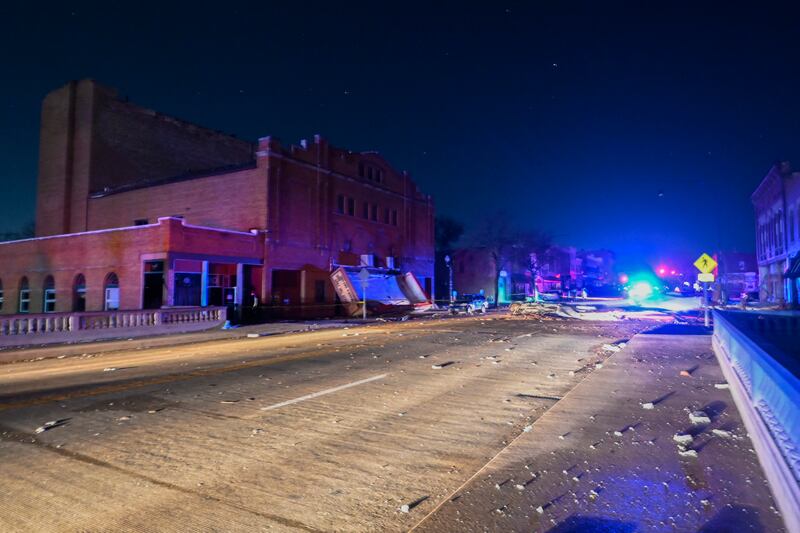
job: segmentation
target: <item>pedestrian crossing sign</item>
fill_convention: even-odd
[[[694,266],[702,273],[707,274],[712,272],[718,265],[716,261],[712,257],[705,253],[704,253],[694,262]]]

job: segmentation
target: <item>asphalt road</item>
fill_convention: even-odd
[[[229,340],[0,365],[0,531],[403,531],[412,527],[588,375],[603,356],[601,345],[632,336],[643,324],[519,320],[483,317],[393,324],[253,339]],[[57,424],[36,434],[46,422]]]

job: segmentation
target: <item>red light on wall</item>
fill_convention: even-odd
[[[628,282],[629,280],[629,276],[623,273],[619,277],[619,281],[624,284]]]

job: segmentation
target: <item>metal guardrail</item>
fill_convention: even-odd
[[[195,308],[188,308],[145,310],[61,313],[0,315],[0,337],[16,335],[39,335],[87,330],[110,329],[196,323],[207,323],[225,322],[227,315],[227,307],[217,307]]]
[[[789,532],[800,532],[800,414],[800,379],[795,372],[797,361],[763,338],[763,332],[792,332],[793,317],[782,315],[766,316],[740,312],[714,311],[714,332],[712,340],[715,353],[730,387],[735,402],[751,438]]]

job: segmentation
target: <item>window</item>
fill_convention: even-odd
[[[3,306],[4,300],[4,295],[3,291],[2,280],[0,280],[0,309],[1,311]]]
[[[389,224],[390,222],[390,210],[389,208],[385,208],[384,211],[384,221],[382,221],[386,224]]]
[[[119,281],[116,274],[112,272],[107,275],[104,284],[104,310],[119,310],[120,296]]]
[[[56,294],[55,289],[54,278],[51,276],[46,276],[43,287],[43,304],[42,309],[44,313],[50,313],[55,312]]]
[[[372,204],[371,209],[371,220],[377,222],[378,220],[378,208],[377,204]]]
[[[345,199],[344,195],[338,195],[337,198],[337,213],[342,214],[346,213],[345,212]]]
[[[358,173],[359,177],[365,177],[365,166],[363,162],[359,162],[358,169]]]
[[[369,210],[370,210],[368,202],[364,202],[363,205],[362,216],[365,220],[369,218]]]
[[[135,219],[134,221],[134,225],[137,226],[141,226],[146,225],[149,223],[148,219],[144,218],[142,219]]]
[[[398,215],[397,210],[392,210],[392,225],[397,226],[398,224]]]
[[[373,169],[372,167],[368,167],[367,170],[367,179],[369,180],[373,180]]]
[[[27,277],[23,277],[20,282],[19,287],[19,313],[28,313],[30,304],[30,292],[29,283]]]
[[[82,274],[78,274],[75,278],[73,285],[73,311],[82,312],[86,310],[86,285],[85,278]]]
[[[348,198],[347,201],[347,214],[350,216],[355,216],[355,200],[352,198]]]

